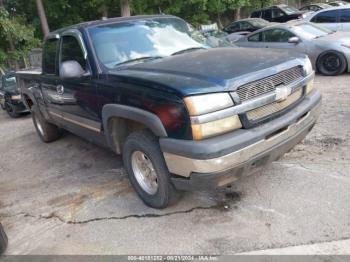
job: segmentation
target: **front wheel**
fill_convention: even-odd
[[[320,55],[317,62],[317,67],[319,72],[324,75],[329,76],[334,76],[339,75],[345,72],[347,66],[347,62],[343,54],[340,53],[336,51],[329,51]]]
[[[159,146],[158,139],[148,131],[144,130],[135,132],[128,136],[123,148],[123,158],[124,166],[129,176],[130,181],[136,192],[146,205],[155,208],[165,208],[175,200],[176,196],[176,192],[170,180],[170,176],[161,151]]]
[[[19,115],[16,111],[14,107],[11,104],[7,103],[5,105],[5,109],[9,116],[13,118],[17,118]]]

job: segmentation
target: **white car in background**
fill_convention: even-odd
[[[315,23],[321,25],[326,28],[330,30],[337,31],[350,31],[350,5],[345,5],[343,6],[326,9],[324,9],[314,13],[312,13],[305,18],[304,21]]]

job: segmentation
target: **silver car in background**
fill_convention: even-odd
[[[300,21],[288,22],[290,23],[276,25],[264,28],[249,35],[242,39],[238,40],[235,44],[240,47],[263,48],[284,49],[301,53],[307,54],[312,62],[314,69],[322,74],[330,76],[342,74],[346,71],[349,71],[350,57],[350,32],[335,32],[318,26],[311,23]]]
[[[312,13],[305,18],[304,17],[304,21],[314,23],[333,31],[350,31],[350,5],[342,5],[344,6],[335,7],[321,10],[317,12],[313,13]]]

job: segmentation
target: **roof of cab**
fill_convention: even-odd
[[[47,38],[61,33],[67,30],[72,29],[78,29],[108,24],[122,22],[133,21],[150,19],[161,18],[177,18],[177,17],[170,15],[142,15],[140,16],[120,17],[111,18],[84,22],[66,27],[50,32]]]

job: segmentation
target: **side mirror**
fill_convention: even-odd
[[[71,61],[66,61],[62,63],[61,64],[59,70],[60,77],[61,79],[78,78],[82,77],[85,73],[85,72],[81,66],[77,61],[69,60]]]
[[[288,43],[295,44],[297,44],[301,42],[300,38],[298,37],[291,37],[290,39],[289,37]]]

